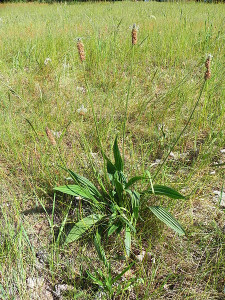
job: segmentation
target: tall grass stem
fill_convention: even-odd
[[[134,52],[134,45],[132,45],[131,63],[130,75],[130,79],[128,84],[127,93],[126,101],[125,106],[125,114],[123,126],[123,139],[122,143],[123,151],[123,160],[124,162],[125,150],[125,139],[126,127],[128,116],[128,106],[130,94],[131,87],[132,85],[133,74],[133,70]]]
[[[159,173],[166,162],[170,154],[173,150],[176,145],[180,139],[182,135],[183,135],[189,124],[198,105],[200,100],[205,86],[206,80],[206,78],[203,83],[202,87],[200,91],[199,96],[197,100],[189,117],[185,125],[176,139],[170,148],[167,154],[162,163],[158,168],[156,172],[153,177],[153,182],[156,179]]]

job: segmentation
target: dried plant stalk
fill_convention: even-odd
[[[51,131],[48,127],[45,128],[46,134],[50,142],[53,146],[56,146],[56,142],[53,135]]]
[[[79,40],[78,38],[77,47],[81,62],[83,62],[85,59],[85,53],[84,46],[80,38]]]

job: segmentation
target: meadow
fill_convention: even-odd
[[[117,3],[43,4],[34,3],[0,4],[0,299],[224,299],[225,273],[225,188],[224,184],[225,138],[225,6],[221,4],[211,4],[188,2],[159,3],[155,2],[115,2]],[[124,160],[124,172],[130,177],[141,176],[134,181],[135,190],[144,190],[157,184],[167,186],[184,195],[185,199],[172,199],[158,196],[154,189],[142,201],[139,208],[141,216],[135,224],[136,228],[131,238],[130,254],[126,250],[123,242],[129,223],[117,234],[112,232],[107,236],[98,234],[93,241],[96,228],[70,244],[63,243],[69,227],[93,211],[93,207],[82,201],[82,197],[65,195],[53,189],[71,181],[67,168],[83,176],[108,195],[109,177],[106,168],[107,157],[112,161],[117,149]],[[176,218],[185,230],[185,235],[180,235],[162,222],[148,209],[149,205],[163,206]],[[212,54],[210,65],[211,78],[204,79],[206,70],[205,61]],[[80,38],[84,49],[85,61],[81,61],[77,47]],[[132,45],[131,34],[134,23],[138,42]],[[118,149],[113,144],[117,135]],[[128,206],[121,208],[121,217]],[[121,188],[119,178],[116,187]],[[116,158],[121,160],[117,151]]]

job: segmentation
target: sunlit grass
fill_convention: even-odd
[[[74,249],[57,250],[51,247],[52,234],[46,229],[42,235],[35,225],[40,221],[44,228],[49,227],[44,214],[23,218],[22,211],[40,206],[40,200],[51,210],[53,186],[64,183],[66,174],[59,167],[62,163],[93,181],[103,168],[99,140],[96,134],[89,95],[86,88],[83,69],[77,51],[77,38],[81,37],[85,47],[86,55],[85,72],[92,97],[103,149],[110,154],[114,138],[118,133],[121,148],[126,102],[126,95],[131,73],[131,26],[135,23],[139,26],[138,39],[134,54],[132,83],[130,91],[125,139],[125,170],[130,175],[143,174],[146,169],[154,176],[157,160],[162,160],[186,123],[200,90],[204,77],[206,57],[210,52],[213,56],[211,72],[212,76],[206,85],[199,105],[187,129],[159,174],[158,183],[167,184],[190,196],[188,200],[171,202],[163,198],[162,203],[169,208],[187,230],[187,238],[180,239],[151,219],[146,211],[146,217],[135,240],[137,251],[143,248],[151,252],[155,263],[149,262],[138,267],[137,274],[145,281],[134,289],[140,299],[148,299],[150,292],[153,299],[167,298],[171,294],[177,299],[191,299],[214,298],[222,296],[224,272],[224,213],[217,205],[212,191],[222,188],[224,169],[211,166],[216,163],[223,163],[225,158],[221,151],[225,146],[224,130],[225,110],[225,43],[225,9],[223,4],[132,2],[119,3],[85,3],[72,5],[16,4],[0,4],[0,165],[1,225],[4,230],[0,242],[8,245],[1,250],[1,283],[7,294],[18,294],[24,299],[27,292],[26,279],[38,273],[33,252],[38,252],[38,246],[33,237],[40,235],[38,242],[47,254],[46,277],[51,278],[51,287],[60,282],[71,282],[79,291],[83,283],[78,280],[76,252],[80,260],[82,247],[76,244]],[[57,199],[55,224],[59,225],[66,213],[69,202]],[[46,126],[53,132],[58,147],[51,145],[45,133]],[[120,249],[119,242],[111,242],[113,246],[110,253]],[[67,254],[72,257],[74,272],[70,270]],[[13,280],[18,289],[12,293],[9,288]],[[19,259],[24,267],[14,266]],[[83,104],[85,115],[78,113]],[[5,205],[10,201],[10,209]]]

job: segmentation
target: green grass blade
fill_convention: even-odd
[[[178,222],[167,210],[162,207],[156,206],[150,206],[149,208],[156,217],[158,218],[168,226],[174,230],[176,232],[181,235],[185,235],[185,232],[181,225]]]
[[[96,277],[87,270],[88,271],[86,271],[88,275],[93,282],[95,284],[101,287],[105,287],[104,286],[103,282]]]
[[[66,244],[73,242],[77,240],[82,237],[83,234],[87,231],[94,225],[102,219],[105,216],[101,215],[94,214],[84,218],[75,224],[70,231],[66,238],[65,243]]]
[[[127,267],[119,274],[113,279],[112,284],[113,284],[121,278],[134,264],[133,262],[132,264],[131,264]]]

